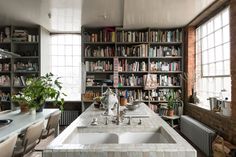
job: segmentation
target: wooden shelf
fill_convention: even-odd
[[[19,57],[15,57],[15,59],[38,59],[40,57],[38,56],[23,56]]]
[[[148,72],[147,70],[146,72],[140,71],[121,71],[123,72],[119,72],[117,73],[124,74],[147,74]]]
[[[83,44],[89,44],[92,45],[90,44],[99,45],[111,45],[116,43],[114,42],[83,42]]]
[[[183,72],[181,71],[157,71],[153,72],[155,71],[150,71],[151,74],[179,74]]]
[[[151,46],[152,45],[179,45],[183,43],[181,42],[149,42]]]
[[[85,60],[94,60],[103,59],[101,60],[106,59],[113,59],[115,57],[84,57]]]
[[[105,73],[108,74],[112,74],[114,72],[112,71],[100,71],[102,72],[98,71],[97,72],[89,71],[88,73],[88,71],[85,73],[92,74],[90,73],[95,74],[101,74]]]
[[[11,88],[11,86],[0,86],[0,88]]]
[[[145,44],[149,44],[149,42],[116,42],[117,45],[134,45]]]
[[[11,44],[11,42],[0,42],[0,44]]]
[[[16,44],[39,44],[39,42],[33,42],[21,41],[23,42],[19,41],[14,41],[11,43]]]
[[[124,57],[122,56],[117,58],[122,59],[132,59],[145,60],[149,58],[147,57],[135,57],[129,56],[131,57]]]
[[[172,59],[182,59],[184,57],[180,56],[164,56],[162,57],[148,57],[151,59],[169,59],[167,60]]]
[[[14,73],[18,73],[27,74],[35,73],[39,73],[39,71],[14,71]]]

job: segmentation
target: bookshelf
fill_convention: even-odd
[[[1,110],[13,109],[15,105],[11,100],[11,95],[18,93],[21,89],[25,87],[25,82],[27,78],[31,77],[35,77],[40,75],[40,27],[38,26],[27,27],[21,26],[0,26],[0,48],[8,50],[20,55],[20,57],[0,59],[0,104]]]
[[[114,58],[118,58],[119,62],[118,76],[119,78],[118,90],[120,95],[126,96],[129,102],[129,97],[131,96],[135,99],[141,100],[148,105],[156,112],[158,112],[162,103],[166,103],[164,96],[170,89],[174,90],[176,94],[180,95],[183,99],[184,94],[183,92],[184,86],[182,76],[184,69],[184,47],[183,36],[184,32],[182,28],[164,29],[154,28],[132,29],[126,29],[119,27],[82,27],[82,61],[85,65],[86,68],[85,93],[82,97],[83,103],[91,103],[93,97],[101,95],[101,91],[104,91],[107,87],[114,88],[112,84],[102,86],[102,84],[98,84],[94,85],[93,81],[102,80],[113,80],[114,68],[113,62]],[[154,90],[144,90],[144,86],[147,74],[151,74],[156,76],[158,85]]]

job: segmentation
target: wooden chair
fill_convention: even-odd
[[[51,114],[48,120],[47,124],[46,129],[45,128],[42,135],[42,139],[45,139],[54,133],[56,133],[57,129],[58,130],[57,126],[58,128],[60,117],[61,119],[61,112],[60,110],[56,112]]]
[[[1,151],[0,156],[3,157],[12,157],[14,149],[14,147],[16,143],[17,138],[17,134],[14,134],[12,135],[4,141],[0,143],[0,153]]]
[[[27,128],[25,133],[23,139],[18,141],[17,142],[14,152],[14,157],[22,157],[29,152],[34,149],[34,148],[40,141],[42,134],[44,123],[44,121],[42,120],[32,125]]]

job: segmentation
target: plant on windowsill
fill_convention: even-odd
[[[64,99],[60,97],[63,95],[65,96],[67,95],[62,92],[61,91],[62,87],[61,84],[63,84],[59,81],[59,77],[58,77],[54,79],[54,75],[51,73],[49,73],[44,76],[37,77],[33,78],[30,78],[26,80],[26,87],[22,89],[22,91],[18,94],[13,96],[12,98],[14,102],[18,102],[20,104],[27,104],[29,108],[31,108],[35,109],[40,112],[43,108],[47,100],[50,100],[53,104],[54,105],[58,106],[63,111]]]

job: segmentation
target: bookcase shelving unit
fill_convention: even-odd
[[[91,84],[87,86],[87,79],[91,80],[95,79],[98,80],[109,79],[113,80],[114,64],[110,70],[103,70],[107,63],[101,64],[102,60],[113,64],[113,59],[118,57],[119,63],[119,73],[118,71],[119,81],[118,89],[121,95],[132,95],[135,99],[139,99],[150,106],[159,106],[160,103],[166,103],[166,101],[160,98],[160,93],[172,89],[183,97],[184,95],[183,91],[184,85],[182,77],[184,69],[184,44],[183,37],[184,33],[183,28],[162,29],[156,28],[130,29],[126,29],[119,27],[88,27],[82,26],[82,61],[85,65],[86,69],[86,80],[84,80],[86,94],[82,96],[82,103],[91,103],[93,97],[100,95],[101,91],[106,89],[107,87],[114,88],[113,85],[104,86]],[[148,74],[152,74],[157,75],[159,86],[154,90],[144,90],[144,77]],[[120,84],[123,76],[125,82],[129,82],[129,77],[134,77],[138,84]],[[161,79],[166,80],[172,80],[171,85],[161,84]],[[153,66],[155,62],[155,66],[162,69],[153,70]],[[164,65],[170,68],[166,70],[162,70],[163,65]],[[92,70],[88,70],[88,66],[95,66]],[[152,94],[159,94],[159,98]],[[157,111],[159,109],[154,107],[153,110]],[[104,67],[99,69],[99,66]],[[157,54],[161,52],[163,54]],[[90,62],[94,62],[91,65]],[[138,82],[137,79],[141,79]]]
[[[0,104],[1,110],[13,109],[15,106],[11,99],[12,95],[16,94],[26,86],[25,82],[27,78],[32,77],[40,76],[40,26],[31,26],[33,27],[28,26],[0,26],[0,48],[9,51],[13,52],[20,55],[20,57],[8,58],[1,58],[0,61]]]

